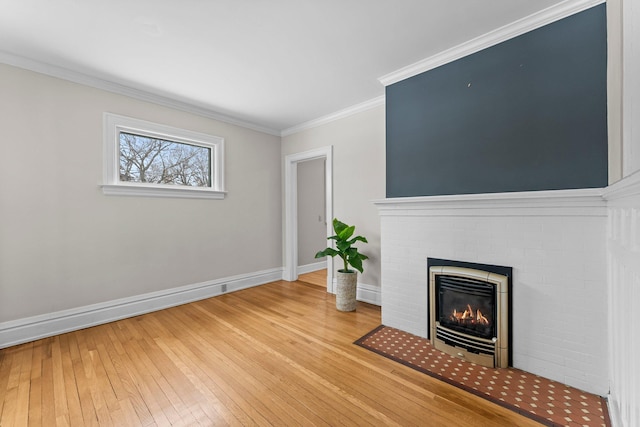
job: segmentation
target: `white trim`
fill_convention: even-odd
[[[378,208],[380,216],[413,216],[417,215],[432,216],[454,215],[493,216],[514,216],[549,215],[556,216],[561,215],[596,216],[607,217],[606,202],[603,197],[603,189],[595,188],[593,189],[580,189],[520,192],[453,195],[398,198],[391,198],[374,201]]]
[[[305,274],[325,269],[327,268],[327,264],[326,261],[321,261],[323,262],[318,262],[305,265],[297,267],[297,273],[298,275]]]
[[[359,282],[357,284],[356,298],[358,302],[359,301],[378,306],[382,306],[381,288]],[[333,278],[333,284],[334,284],[333,288],[336,289],[337,283],[337,278]]]
[[[640,83],[637,77],[640,66],[640,7],[637,0],[625,0],[620,2],[622,9],[622,56],[623,60],[622,67],[622,122],[623,176],[627,176],[640,169]]]
[[[195,105],[193,101],[181,99],[150,89],[138,89],[126,84],[122,84],[88,75],[80,72],[0,51],[0,63],[20,68],[83,85],[147,102],[182,111],[271,135],[281,137],[293,134],[337,120],[384,104],[385,100],[384,95],[372,99],[346,108],[338,111],[282,130],[278,130],[235,118],[230,116],[219,113],[207,107]]]
[[[638,171],[633,174],[620,180],[604,189],[603,195],[607,201],[612,201],[622,199],[634,196],[640,195],[640,171]]]
[[[285,254],[283,279],[289,281],[297,281],[297,275],[298,256],[297,252],[298,246],[297,215],[297,166],[299,162],[325,158],[325,200],[327,224],[327,236],[332,235],[333,204],[333,163],[332,156],[333,150],[332,145],[308,151],[287,155],[285,159],[285,225],[284,242]],[[333,292],[333,258],[327,257],[327,292]]]
[[[219,279],[110,301],[21,319],[0,323],[0,348],[3,348],[47,337],[106,323],[171,307],[216,296],[223,294],[268,283],[282,279],[282,268],[278,268]]]
[[[101,187],[105,195],[116,195],[154,197],[194,198],[205,199],[224,199],[226,193],[224,189],[224,138],[216,136],[128,117],[105,112],[103,116],[103,183]],[[211,187],[194,187],[183,185],[150,184],[137,182],[126,182],[120,181],[119,167],[120,163],[119,138],[121,132],[126,132],[198,146],[210,150]]]
[[[609,415],[609,419],[611,427],[624,427],[619,409],[617,404],[610,393],[609,393],[606,400],[607,407]]]
[[[609,207],[609,213],[606,242],[608,266],[608,302],[609,394],[607,400],[612,427],[635,426],[640,422],[639,394],[640,390],[637,386],[640,372],[636,368],[637,364],[636,355],[640,349],[640,341],[628,338],[637,334],[632,325],[619,326],[617,314],[632,309],[637,299],[634,294],[640,284],[640,200],[640,170],[608,187],[604,193]]]
[[[381,306],[382,300],[380,287],[378,287],[361,283],[358,283],[357,288],[357,300],[360,301],[378,306]]]
[[[523,34],[605,2],[605,0],[567,0],[521,19],[432,56],[383,76],[378,79],[385,87],[451,62]]]
[[[225,199],[226,191],[217,191],[205,188],[187,187],[164,185],[157,184],[153,185],[133,184],[121,183],[117,185],[105,184],[100,185],[104,194],[107,195],[146,197],[190,198],[203,199]]]
[[[280,131],[219,113],[205,106],[195,105],[193,101],[178,98],[167,94],[161,91],[148,88],[144,89],[137,89],[126,83],[122,84],[85,74],[80,72],[11,54],[4,52],[0,52],[0,62],[9,65],[76,83],[159,105],[194,114],[248,129],[280,137]]]
[[[369,100],[335,112],[300,124],[286,129],[282,130],[281,135],[283,137],[316,127],[338,120],[345,118],[350,116],[385,104],[385,95],[380,96]]]

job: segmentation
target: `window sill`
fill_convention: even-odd
[[[105,184],[100,185],[104,195],[145,197],[178,198],[215,199],[225,199],[226,191],[219,191],[208,188],[180,187],[172,186],[148,185],[114,184]]]

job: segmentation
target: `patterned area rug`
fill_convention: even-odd
[[[606,403],[604,398],[513,368],[494,369],[484,367],[452,357],[433,348],[429,340],[387,326],[380,326],[355,342],[355,344],[484,398],[548,426],[590,426],[610,427]]]

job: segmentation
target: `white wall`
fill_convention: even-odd
[[[320,159],[298,162],[297,168],[298,236],[298,265],[303,266],[320,263],[324,263],[324,260],[315,259],[315,254],[327,246],[327,235],[325,197],[325,159]]]
[[[0,173],[0,323],[222,278],[281,268],[281,213],[280,138],[202,117],[5,65],[0,65],[0,144],[3,162]],[[225,200],[170,199],[105,196],[100,189],[103,167],[103,112],[109,112],[223,137],[226,145],[225,180],[228,194]]]
[[[608,167],[609,185],[622,178],[622,121],[620,120],[622,112],[622,30],[622,9],[621,0],[610,0],[606,2],[607,25],[607,54],[608,58],[607,69],[607,83],[608,145]]]
[[[634,0],[619,0],[622,4],[622,93],[622,116],[623,176],[628,176],[640,170],[640,82],[637,75],[640,71],[640,4]]]
[[[609,187],[606,194],[609,204],[609,222],[607,236],[609,279],[609,329],[610,389],[609,404],[614,426],[632,427],[640,425],[640,368],[638,364],[638,354],[640,350],[640,327],[637,322],[620,321],[621,313],[633,312],[640,302],[640,83],[637,77],[640,73],[640,6],[636,0],[607,0],[609,44],[609,70],[617,70],[613,77],[618,80],[608,98],[620,104],[615,108],[609,108],[609,121],[621,133],[622,170],[619,175],[625,178]]]
[[[610,392],[609,403],[612,415],[618,422],[613,424],[630,427],[640,425],[640,367],[638,363],[638,355],[640,351],[640,328],[637,322],[625,320],[625,313],[634,313],[640,302],[640,171],[636,174],[619,182],[608,189],[609,211],[609,222],[607,236],[609,282],[609,326]]]
[[[355,232],[368,238],[369,244],[360,244],[361,251],[371,258],[364,263],[364,274],[359,277],[359,283],[379,289],[380,283],[380,224],[378,215],[372,200],[385,197],[385,111],[383,105],[322,125],[283,137],[282,142],[282,157],[326,146],[333,146],[333,168],[334,180],[333,197],[334,217],[357,227]],[[337,270],[339,262],[334,265]]]

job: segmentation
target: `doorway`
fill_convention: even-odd
[[[315,254],[327,246],[326,202],[325,177],[325,160],[324,158],[298,162],[297,169],[297,214],[298,236],[298,261],[297,272],[299,277],[304,274],[326,269],[326,259],[315,259]]]
[[[298,169],[299,163],[317,159],[323,159],[325,168],[325,208],[326,236],[330,236],[332,232],[332,220],[333,216],[332,195],[332,146],[321,148],[300,153],[292,154],[285,157],[285,261],[283,279],[289,281],[295,281],[298,277]],[[333,259],[329,257],[327,261],[327,291],[333,293]]]

